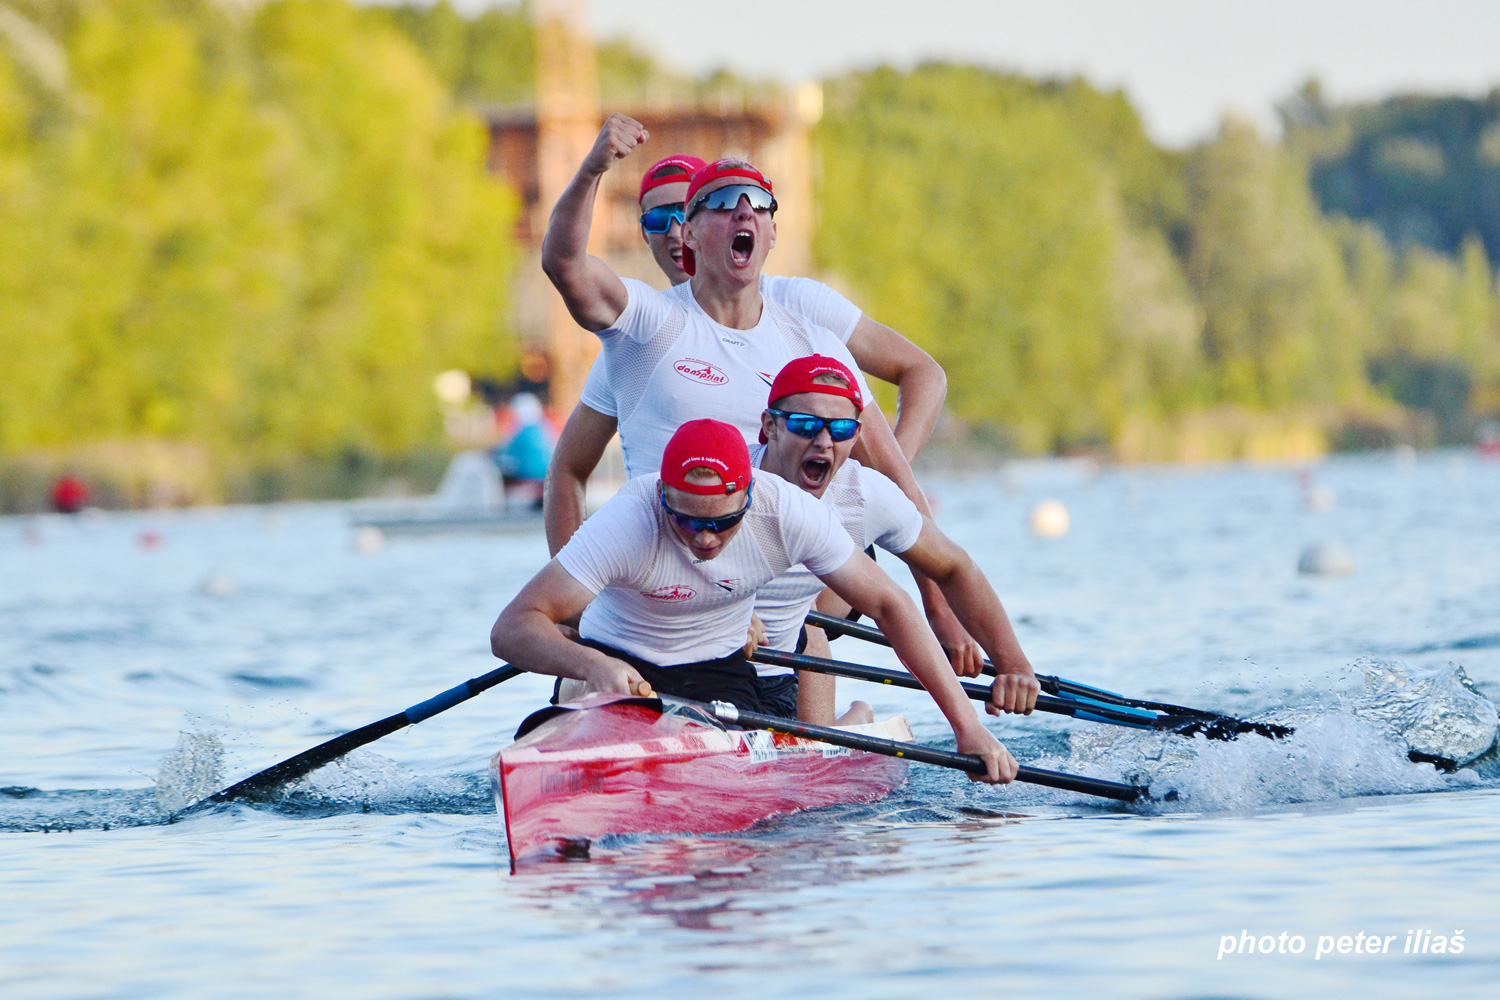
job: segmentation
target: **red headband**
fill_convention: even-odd
[[[685,423],[678,428],[664,450],[661,468],[661,480],[666,485],[695,495],[727,495],[747,489],[751,480],[751,469],[748,451],[743,434],[732,425],[711,419],[699,419]],[[718,473],[722,481],[718,484],[700,484],[687,482],[687,475],[692,469],[706,467]]]
[[[653,164],[642,177],[638,200],[643,198],[647,192],[657,187],[675,183],[690,183],[693,177],[706,166],[706,162],[697,157],[683,154],[676,154],[662,159]],[[657,176],[659,170],[669,167],[681,168],[681,172],[672,171],[665,176]]]
[[[785,397],[807,392],[826,394],[849,399],[861,413],[864,405],[857,379],[845,365],[833,357],[816,354],[795,359],[784,366],[773,381],[768,398],[768,406]],[[814,381],[815,377],[824,374],[834,375],[844,380],[846,384],[823,383]],[[763,430],[760,436],[761,443],[767,443]]]

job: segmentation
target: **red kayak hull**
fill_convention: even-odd
[[[759,731],[726,730],[676,715],[664,715],[639,701],[618,696],[593,696],[545,721],[490,760],[498,806],[504,815],[512,863],[529,856],[585,853],[590,839],[609,834],[715,833],[743,830],[762,820],[808,808],[876,800],[906,781],[907,761]],[[912,738],[903,717],[856,729],[905,740]]]

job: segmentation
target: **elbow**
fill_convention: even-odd
[[[930,387],[929,391],[933,394],[940,406],[945,401],[948,388],[948,382],[945,370],[929,355],[923,352],[923,361],[921,365],[922,380]]]
[[[515,645],[513,641],[518,628],[518,623],[511,607],[507,607],[497,619],[492,627],[490,635],[490,646],[492,654],[497,658],[509,661],[514,659]]]

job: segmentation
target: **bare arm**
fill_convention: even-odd
[[[984,727],[943,656],[943,652],[910,598],[864,553],[857,552],[838,569],[820,578],[840,597],[870,614],[886,635],[901,660],[932,697],[954,730],[960,752],[979,754],[989,765],[988,773],[982,780],[997,782],[1014,780],[1018,765],[1004,747]]]
[[[561,295],[571,315],[583,328],[596,332],[611,326],[628,304],[628,292],[617,274],[605,261],[587,253],[594,203],[600,178],[616,162],[649,138],[649,133],[639,122],[619,113],[610,115],[586,158],[553,209],[543,241],[541,259],[542,268]]]
[[[856,460],[882,473],[895,482],[926,518],[932,519],[932,510],[879,406],[871,405],[862,414],[862,428],[853,453]],[[983,651],[958,621],[939,587],[919,571],[914,576],[928,619],[956,674],[965,677],[977,676],[982,672]]]
[[[579,403],[570,415],[558,439],[544,485],[544,525],[550,554],[555,555],[572,536],[584,520],[587,480],[597,467],[607,445],[617,431],[617,419]]]
[[[944,370],[929,354],[893,329],[863,314],[849,337],[848,348],[863,371],[898,387],[897,415],[894,436],[906,460],[911,462],[927,442],[940,416],[946,395],[947,383]]]
[[[530,672],[586,681],[589,692],[606,691],[642,695],[650,694],[650,687],[631,666],[594,649],[568,641],[557,629],[557,623],[580,614],[595,595],[572,577],[556,560],[551,560],[521,591],[501,613],[491,630],[492,654]]]
[[[933,580],[939,587],[964,626],[990,655],[1001,676],[992,689],[991,712],[1008,711],[1029,714],[1034,708],[1040,688],[1031,665],[1023,652],[999,597],[967,552],[953,542],[929,519],[924,518],[924,526],[915,544],[900,556],[909,566]]]

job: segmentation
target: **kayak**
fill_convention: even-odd
[[[585,857],[592,839],[611,834],[718,833],[745,830],[759,821],[804,809],[877,800],[905,782],[908,761],[761,730],[732,730],[696,710],[679,707],[663,712],[659,701],[598,693],[572,703],[543,710],[523,724],[515,742],[493,755],[490,770],[498,807],[503,814],[513,867],[519,859],[544,856]],[[913,737],[904,715],[845,730],[909,743]]]

